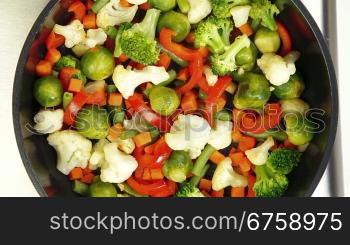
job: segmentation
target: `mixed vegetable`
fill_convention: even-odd
[[[287,28],[277,19],[280,9],[268,0],[71,0],[67,11],[71,13],[72,19],[68,25],[55,25],[46,41],[47,54],[36,66],[38,78],[34,85],[34,97],[42,108],[35,116],[35,128],[38,133],[49,134],[47,141],[57,152],[57,169],[71,180],[73,191],[83,196],[102,197],[255,197],[278,197],[283,195],[288,187],[288,176],[297,166],[314,135],[311,131],[312,125],[307,116],[309,105],[300,98],[306,86],[295,65],[301,54],[293,50],[292,40]]]

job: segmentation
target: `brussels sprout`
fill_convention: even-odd
[[[310,107],[307,103],[300,99],[288,99],[284,100],[280,100],[280,102],[282,110],[283,115],[285,115],[289,113],[297,113],[301,115],[303,115],[308,111]]]
[[[254,40],[255,44],[261,53],[276,53],[279,49],[281,41],[279,35],[277,31],[272,31],[264,27],[261,27],[257,32]]]
[[[278,98],[283,99],[290,99],[299,98],[303,91],[304,91],[305,85],[303,79],[297,74],[295,74],[291,76],[289,81],[286,83],[280,86],[275,87],[275,89],[273,92]]]
[[[152,6],[153,7],[165,12],[175,8],[176,4],[176,0],[150,0],[148,1]]]
[[[285,118],[286,126],[286,132],[288,136],[288,139],[292,144],[297,145],[304,145],[308,143],[313,139],[314,135],[312,131],[312,127],[311,123],[307,118],[303,116],[297,115],[288,114]]]
[[[110,183],[106,183],[101,181],[97,181],[90,185],[90,196],[93,197],[117,197],[118,194],[116,189],[114,185]]]
[[[162,115],[167,116],[171,115],[178,107],[180,104],[180,100],[177,94],[173,89],[165,87],[156,87],[151,90],[151,91],[149,96],[152,109]]]
[[[91,49],[86,52],[82,58],[81,64],[83,73],[90,79],[93,80],[103,80],[111,76],[113,73],[115,65],[115,61],[113,56],[111,52],[107,49],[103,47],[99,46],[96,47]]]
[[[174,151],[163,167],[163,171],[166,177],[171,180],[175,182],[180,183],[186,180],[188,173],[192,170],[193,166],[192,160],[191,159],[188,153],[184,151]]]
[[[169,11],[161,15],[158,24],[157,29],[159,33],[163,28],[168,28],[174,31],[176,33],[173,37],[174,41],[179,42],[181,42],[186,38],[190,31],[191,27],[187,17],[184,14],[173,11]]]
[[[269,99],[271,94],[268,80],[263,75],[251,73],[248,73],[244,75],[242,80],[239,84],[237,92],[234,97],[234,106],[239,109],[259,109],[263,107]]]
[[[60,105],[62,102],[63,93],[63,89],[60,80],[52,76],[47,76],[49,77],[45,77],[41,78],[34,83],[34,87],[33,92],[34,96],[40,105],[44,107],[51,107]]]
[[[81,110],[78,114],[76,120],[76,128],[80,134],[90,139],[102,139],[106,137],[108,133],[109,124],[108,119],[108,114],[107,110],[100,107],[96,105],[88,105]]]
[[[245,48],[239,52],[236,56],[236,64],[240,67],[244,69],[244,71],[251,71],[254,67],[256,63],[257,58],[257,54],[258,52],[256,47],[252,42],[250,46],[251,47]]]

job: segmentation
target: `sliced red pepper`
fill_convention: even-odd
[[[282,47],[280,51],[280,55],[284,57],[285,56],[292,50],[292,39],[290,34],[288,30],[280,21],[276,21],[276,22],[278,26],[278,30],[277,30],[281,39],[282,43]]]
[[[189,68],[192,74],[191,79],[182,86],[181,87],[177,89],[177,92],[181,94],[184,94],[192,90],[199,82],[202,78],[203,74],[203,58],[199,56],[192,62],[191,61],[189,65],[190,67]]]
[[[203,75],[202,78],[199,80],[198,85],[201,90],[205,92],[208,92],[210,88],[210,86],[209,86],[207,81],[205,77]]]
[[[144,101],[142,95],[135,93],[133,93],[135,94],[127,99],[128,102],[134,110],[134,111],[138,113],[148,122],[157,128],[161,130],[161,132],[167,132],[171,129],[171,125],[167,118],[165,118],[159,115],[152,110]]]
[[[78,93],[74,96],[72,101],[67,108],[64,113],[64,123],[71,126],[74,125],[75,119],[78,113],[83,107],[85,105],[88,98],[88,97],[85,93],[81,92],[83,93]]]
[[[141,194],[148,195],[156,197],[166,197],[175,194],[176,188],[176,183],[174,186],[174,183],[170,181],[160,180],[154,181],[153,183],[147,184],[142,184],[137,181],[132,177],[130,177],[127,181],[128,185],[137,192]]]
[[[64,36],[57,34],[53,32],[51,32],[46,41],[46,46],[48,50],[53,49],[55,49],[59,47],[65,43],[65,39]]]
[[[96,81],[96,82],[91,83],[84,88],[84,92],[87,94],[88,98],[86,104],[91,104],[104,106],[107,102],[107,94],[105,90],[105,83],[101,83],[100,81]]]
[[[69,6],[68,11],[74,13],[74,19],[80,20],[82,22],[86,14],[87,9],[85,5],[80,1],[75,1]]]

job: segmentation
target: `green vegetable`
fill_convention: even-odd
[[[160,32],[163,28],[167,28],[170,29],[175,32],[175,35],[173,36],[173,40],[177,42],[182,42],[186,38],[189,33],[191,29],[191,26],[188,19],[184,14],[173,11],[169,11],[169,12],[164,13],[160,16],[157,28],[158,32]]]
[[[122,140],[126,140],[134,137],[140,133],[136,130],[125,130],[127,131],[123,131],[119,137]]]
[[[286,132],[288,136],[288,139],[292,144],[297,145],[304,145],[308,143],[312,140],[314,136],[312,124],[305,116],[289,114],[285,116],[286,128]]]
[[[98,181],[91,184],[90,189],[90,196],[93,197],[117,197],[118,195],[117,191],[114,185],[110,183],[106,183],[101,181]]]
[[[177,4],[179,8],[182,13],[187,14],[190,10],[191,7],[188,0],[177,0]]]
[[[187,81],[178,80],[178,79],[174,81],[174,84],[177,88],[183,86],[186,82]]]
[[[148,1],[151,5],[151,6],[164,12],[174,9],[176,5],[176,0],[150,0]]]
[[[188,66],[188,62],[182,59],[172,52],[166,49],[158,43],[157,46],[161,51],[166,53],[172,60],[173,61],[180,66],[183,67],[183,68]]]
[[[89,194],[89,186],[86,184],[80,181],[76,180],[75,180],[72,185],[72,190],[76,193],[80,195],[85,196]]]
[[[271,94],[270,89],[269,83],[266,78],[262,75],[251,73],[247,73],[239,84],[238,89],[234,97],[234,106],[239,109],[258,109],[263,107],[269,99]]]
[[[204,196],[197,187],[192,184],[193,183],[187,182],[183,184],[180,189],[175,195],[177,197],[204,197]]]
[[[266,164],[261,166],[256,166],[255,171],[257,178],[257,179],[253,187],[254,191],[255,192],[257,197],[278,197],[282,196],[287,189],[288,187],[288,180],[286,176],[282,174],[280,174],[273,172]]]
[[[73,95],[74,96],[72,93],[68,92],[64,92],[63,97],[63,108],[66,109],[69,105],[73,99]]]
[[[170,157],[166,162],[163,167],[163,172],[166,177],[171,180],[178,183],[181,183],[185,181],[189,172],[190,172],[193,166],[192,160],[191,159],[188,153],[184,151],[173,151],[173,152]]]
[[[107,48],[99,46],[95,46],[97,47],[91,49],[86,52],[82,58],[82,70],[83,72],[89,79],[97,81],[98,80],[103,80],[111,76],[113,73],[115,65],[114,57],[113,56]]]
[[[216,17],[220,18],[224,18],[231,17],[231,15],[230,10],[234,7],[240,5],[245,5],[250,4],[250,0],[211,0],[211,2],[213,9],[213,13]]]
[[[92,7],[92,11],[97,14],[99,11],[100,10],[111,1],[109,0],[96,0]]]
[[[100,107],[96,105],[88,105],[83,108],[78,114],[76,120],[76,128],[79,133],[87,138],[92,139],[101,139],[105,138],[108,134],[109,123],[108,120],[108,114],[107,110]]]
[[[73,56],[69,55],[65,55],[64,57],[63,55],[55,65],[54,69],[59,72],[62,68],[67,67],[80,68],[80,61],[76,58]]]
[[[275,53],[279,50],[281,42],[280,37],[277,31],[273,31],[267,28],[263,27],[256,32],[254,42],[257,47],[261,53]]]
[[[129,184],[124,183],[122,184],[118,184],[118,185],[122,191],[123,191],[129,195],[135,197],[148,197],[148,195],[144,195],[137,192],[128,185]]]
[[[287,134],[283,131],[279,129],[272,129],[265,132],[261,134],[255,134],[247,132],[246,134],[249,136],[253,137],[259,140],[264,140],[268,138],[270,136],[279,141],[283,141],[287,139]]]
[[[253,42],[249,47],[243,49],[237,54],[236,59],[236,64],[245,71],[251,71],[254,67],[256,63],[258,52],[256,47]]]
[[[278,27],[277,26],[274,16],[280,13],[280,12],[276,5],[271,3],[270,0],[253,0],[251,12],[250,10],[250,16],[253,20],[254,22],[259,23],[263,26],[273,31],[276,31]]]
[[[220,54],[215,54],[212,56],[210,58],[212,66],[213,73],[217,75],[221,75],[222,76],[234,71],[237,69],[236,58],[236,56],[241,50],[250,46],[250,40],[247,36],[243,35],[236,38],[236,40],[231,45],[226,48],[224,53],[219,55]]]
[[[173,89],[165,87],[158,87],[152,88],[149,96],[152,109],[161,115],[168,116],[172,114],[178,107],[180,104],[180,100],[177,94]]]
[[[41,106],[46,107],[52,107],[60,105],[62,103],[63,89],[60,80],[52,76],[47,76],[49,77],[44,77],[37,80],[34,84],[33,93],[35,98]]]
[[[232,116],[231,113],[227,112],[229,111],[222,110],[222,111],[215,113],[215,119],[222,121],[230,121],[232,120]]]
[[[123,123],[123,122],[125,118],[125,111],[123,107],[121,106],[108,106],[108,110],[110,118],[113,124],[114,125],[119,123]]]
[[[296,74],[295,74],[291,76],[289,81],[286,83],[282,85],[275,87],[275,89],[273,92],[278,98],[283,99],[292,99],[299,98],[301,95],[305,88],[305,84],[303,80],[300,75]]]
[[[151,65],[157,63],[160,51],[155,40],[155,34],[159,17],[160,15],[160,11],[155,9],[149,9],[146,14],[142,22],[133,25],[130,29],[123,31],[120,41],[121,41],[121,46],[123,53],[136,62],[146,65]]]
[[[149,130],[150,134],[151,134],[152,142],[156,141],[160,136],[160,132],[157,128],[153,127],[152,126]]]
[[[303,154],[293,149],[281,148],[274,150],[271,154],[270,154],[266,163],[269,168],[276,172],[280,174],[286,175],[290,173],[298,164],[300,161],[302,155]]]
[[[106,89],[108,93],[113,93],[117,92],[117,87],[114,85],[108,85]]]
[[[119,26],[117,35],[115,39],[115,44],[114,57],[120,57],[123,53],[121,45],[121,38],[124,31],[129,29],[133,26],[132,25],[131,23],[123,23]]]
[[[116,36],[117,38],[118,33],[118,29],[113,26],[108,26],[108,27],[104,29],[104,30],[108,37],[110,37],[110,38],[115,40]]]
[[[233,29],[233,25],[232,21],[228,18],[222,19],[217,18],[212,16],[204,21],[200,22],[194,34],[195,36],[195,47],[208,47],[212,53],[217,54],[221,54],[225,52],[225,50],[230,43],[230,34]]]
[[[193,176],[190,180],[190,183],[194,185],[194,186],[198,186],[199,183],[201,179],[205,176],[208,171],[210,167],[210,164],[206,164],[200,172],[201,173],[197,176]]]
[[[192,170],[192,173],[197,176],[200,176],[201,174],[201,172],[205,165],[208,161],[210,157],[216,150],[214,147],[209,144],[207,144],[204,149],[201,153],[199,157],[197,159]]]

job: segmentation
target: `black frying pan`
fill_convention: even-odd
[[[291,0],[289,5],[279,17],[281,21],[285,24],[293,36],[294,48],[302,53],[302,59],[298,63],[298,69],[305,79],[307,88],[303,96],[311,107],[323,110],[325,114],[317,116],[317,120],[321,120],[325,123],[322,132],[317,135],[303,157],[301,164],[290,176],[290,186],[286,196],[311,196],[319,182],[326,168],[330,158],[337,128],[338,116],[338,93],[335,73],[332,61],[327,46],[319,29],[310,14],[299,0]],[[51,0],[39,16],[29,34],[25,43],[19,59],[14,83],[13,102],[13,114],[14,126],[18,147],[25,167],[34,185],[41,196],[51,196],[54,191],[54,196],[76,196],[71,190],[70,181],[56,170],[56,156],[54,150],[47,144],[46,137],[33,134],[28,130],[33,123],[33,117],[39,108],[32,96],[32,87],[36,78],[33,68],[45,51],[43,41],[49,30],[55,23],[62,24],[67,24],[71,17],[65,10],[64,0]]]

